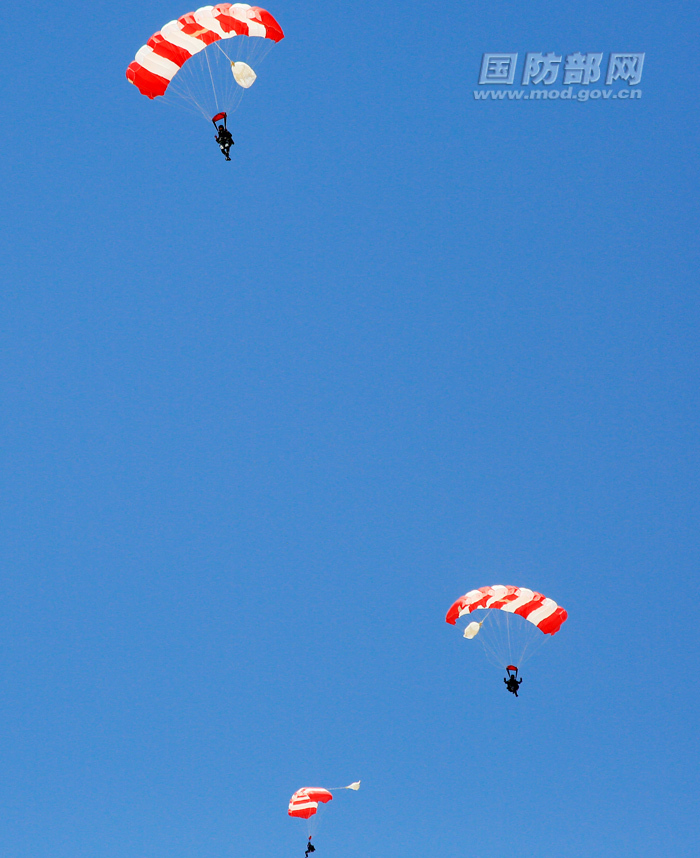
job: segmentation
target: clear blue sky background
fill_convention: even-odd
[[[285,814],[293,789],[363,780],[360,793],[341,793],[326,810],[318,838],[319,858],[691,857],[698,854],[698,560],[698,10],[685,0],[596,2],[290,3],[269,5],[287,32],[235,117],[233,162],[226,164],[201,118],[145,100],[124,78],[125,67],[150,33],[188,8],[172,1],[77,2],[5,8],[1,327],[0,854],[10,858],[302,858],[306,827]],[[646,51],[642,101],[480,103],[472,98],[483,51]],[[530,664],[519,700],[505,693],[500,673],[443,621],[450,602],[472,587],[494,583],[529,584],[567,607],[571,619]]]

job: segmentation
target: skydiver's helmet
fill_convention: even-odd
[[[218,127],[219,134],[221,134],[225,133],[225,129],[226,130],[223,124]]]

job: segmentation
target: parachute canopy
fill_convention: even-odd
[[[495,585],[472,590],[454,602],[447,613],[446,622],[454,625],[457,619],[478,609],[496,609],[523,617],[545,634],[554,636],[568,616],[566,610],[558,606],[556,602],[533,590],[511,586]]]
[[[165,94],[171,82],[187,61],[215,42],[232,38],[236,36],[255,37],[278,42],[285,38],[282,29],[272,15],[262,8],[242,3],[221,3],[214,6],[205,6],[168,23],[141,47],[126,72],[127,79],[135,85],[141,93],[152,99]],[[231,67],[237,82],[244,87],[250,86],[254,79],[241,67],[241,76],[248,84],[237,80],[237,62]]]
[[[298,790],[291,797],[288,810],[288,816],[297,817],[308,819],[317,812],[319,802],[324,803],[331,801],[333,797],[331,792],[327,789],[306,787]],[[343,787],[334,787],[331,789],[349,789],[355,791],[359,790],[361,782],[357,781]]]
[[[333,797],[330,791],[322,788],[305,787],[298,790],[292,795],[289,803],[288,816],[307,819],[317,812],[319,802],[324,803],[331,801]]]

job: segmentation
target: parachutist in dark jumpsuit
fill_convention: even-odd
[[[308,858],[309,854],[313,852],[315,852],[315,847],[311,842],[311,837],[309,837],[309,841],[305,852],[305,858]]]
[[[218,127],[218,133],[215,138],[216,141],[219,145],[221,151],[224,155],[227,161],[230,161],[229,151],[234,142],[231,134],[223,124]]]
[[[508,691],[512,693],[518,698],[518,691],[519,687],[522,682],[522,679],[517,679],[515,675],[510,675],[509,673],[508,679],[504,678],[503,680],[506,685]]]

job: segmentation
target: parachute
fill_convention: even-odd
[[[316,850],[310,845],[312,837],[315,833],[318,819],[314,819],[317,812],[319,803],[326,804],[334,798],[330,789],[315,787],[305,787],[297,790],[292,796],[289,803],[288,816],[307,819],[308,836],[307,857],[309,853]],[[334,790],[347,789],[357,791],[360,787],[360,780],[343,787],[333,787]]]
[[[204,6],[168,23],[141,47],[126,71],[126,78],[150,99],[173,95],[189,104],[208,119],[215,113],[224,111],[230,114],[238,105],[243,92],[252,86],[257,76],[252,66],[257,64],[273,45],[285,38],[281,27],[269,12],[259,7],[241,3],[220,3],[213,6]]]
[[[555,634],[567,618],[567,612],[552,600],[539,593],[528,589],[511,586],[495,585],[472,590],[453,603],[446,616],[446,622],[454,625],[459,617],[479,609],[497,609],[518,615],[539,628],[545,634]]]
[[[331,801],[333,797],[331,792],[322,788],[305,787],[298,790],[293,794],[289,802],[288,815],[292,817],[296,817],[308,819],[317,812],[319,802],[324,803]]]
[[[464,637],[471,640],[478,636],[488,658],[500,667],[514,668],[528,659],[547,637],[557,633],[567,618],[567,612],[555,602],[542,594],[529,589],[512,586],[494,585],[472,590],[454,602],[447,613],[445,622],[454,625],[462,618],[471,620],[464,630]],[[470,615],[475,611],[484,612],[478,622]]]

